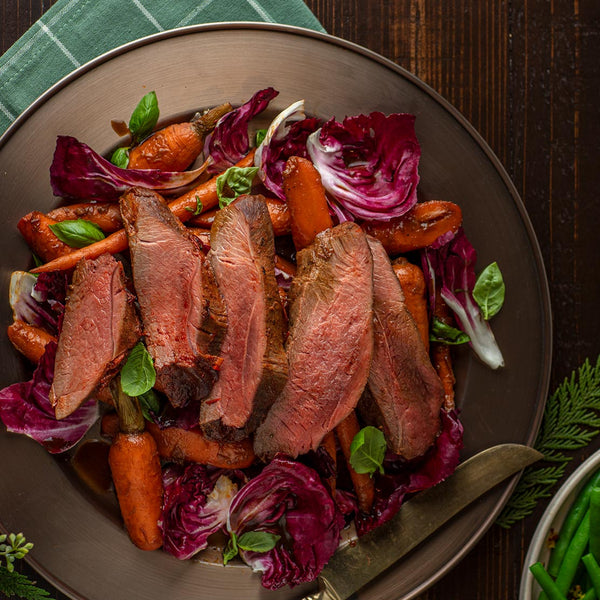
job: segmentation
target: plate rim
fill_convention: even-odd
[[[192,25],[167,30],[133,40],[101,54],[67,74],[44,92],[25,109],[0,137],[0,151],[17,130],[46,102],[64,88],[98,66],[128,52],[163,40],[214,31],[257,30],[263,32],[278,32],[316,39],[366,57],[393,71],[417,87],[443,108],[473,140],[482,151],[495,171],[500,177],[517,210],[530,244],[538,277],[536,282],[542,302],[540,315],[544,337],[540,346],[540,354],[545,358],[536,387],[539,391],[535,416],[526,441],[528,445],[533,445],[542,420],[550,384],[553,348],[553,327],[549,285],[540,245],[522,199],[502,163],[482,136],[459,110],[434,89],[408,70],[380,54],[361,45],[330,34],[298,26],[252,21],[225,21]],[[517,474],[505,484],[505,490],[488,516],[479,526],[472,538],[439,570],[405,596],[406,600],[413,598],[427,589],[458,565],[474,547],[489,529],[507,502],[521,476]],[[33,557],[28,555],[25,560],[60,591],[77,600],[88,600],[49,572]],[[5,529],[0,521],[0,531]]]

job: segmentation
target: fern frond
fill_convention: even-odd
[[[13,598],[20,598],[24,600],[53,600],[50,596],[48,591],[36,586],[35,582],[31,582],[26,576],[15,571],[11,572],[4,567],[0,567],[0,597]]]
[[[563,477],[567,464],[573,459],[567,452],[584,447],[600,433],[600,355],[593,367],[588,359],[562,383],[547,401],[541,426],[534,447],[544,454],[544,464],[528,467],[524,472],[513,494],[496,522],[502,527],[508,528],[520,520],[531,514],[540,500],[551,496],[553,487]]]

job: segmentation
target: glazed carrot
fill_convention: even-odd
[[[46,262],[69,254],[72,250],[72,248],[60,240],[52,231],[49,226],[58,222],[38,211],[33,211],[21,218],[17,225],[20,232],[28,245],[35,254],[42,260]]]
[[[355,472],[350,463],[350,448],[355,435],[359,432],[360,427],[354,410],[335,429],[336,434],[347,463],[348,469],[357,495],[359,507],[362,512],[369,513],[372,507],[374,499],[374,481],[367,473],[362,474]]]
[[[161,467],[156,443],[154,439],[144,428],[144,419],[137,399],[125,395],[120,389],[120,380],[118,376],[110,385],[119,416],[120,430],[113,440],[109,453],[109,463],[120,509],[128,534],[135,545],[142,550],[154,550],[162,546],[162,535],[158,525],[161,513],[163,491]]]
[[[9,326],[7,331],[9,339],[15,348],[27,358],[37,364],[44,353],[46,345],[51,341],[56,341],[56,337],[38,327],[32,326],[22,321],[17,319]]]
[[[209,440],[198,430],[187,430],[175,427],[168,427],[161,430],[155,423],[146,423],[147,430],[155,439],[160,457],[174,460],[196,462],[222,468],[246,468],[254,462],[255,458],[251,440],[246,440],[239,442],[220,442]]]
[[[431,343],[431,350],[430,354],[432,363],[436,371],[442,382],[444,393],[444,408],[448,411],[453,409],[455,405],[455,395],[454,388],[456,381],[453,370],[450,348],[447,344],[439,343]],[[448,325],[454,326],[455,324],[451,311],[442,298],[438,290],[436,293],[434,316]]]
[[[333,461],[334,469],[336,468],[337,464],[337,452],[335,435],[333,430],[325,435],[320,445],[322,446]],[[328,478],[327,482],[330,488],[331,493],[335,495],[336,485],[336,479],[335,475]]]
[[[378,239],[390,255],[396,255],[428,246],[441,236],[450,232],[456,233],[462,222],[462,213],[460,207],[452,202],[434,200],[417,204],[404,215],[386,222],[366,222],[361,225],[366,233]]]
[[[274,263],[275,267],[277,268],[285,274],[293,278],[296,274],[296,265],[293,263],[276,254],[275,256]]]
[[[171,427],[160,429],[156,424],[147,422],[146,428],[156,442],[159,455],[163,458],[177,461],[196,462],[222,468],[246,468],[254,462],[255,457],[251,442],[247,440],[240,442],[218,442],[209,440],[198,430],[186,430],[175,427]],[[114,413],[108,413],[102,417],[101,426],[101,434],[112,439],[119,430],[118,416]]]
[[[202,206],[202,212],[212,209],[218,205],[218,200],[216,184],[217,175],[209,180],[200,184],[188,192],[170,202],[169,207],[174,214],[183,222],[187,222],[192,218],[199,202]],[[254,163],[254,156],[255,150],[253,149],[246,156],[236,163],[235,167],[251,167]]]
[[[188,231],[198,238],[199,241],[205,246],[210,247],[210,230],[198,227],[187,227]]]
[[[36,273],[67,270],[76,266],[78,262],[84,258],[91,259],[96,258],[105,253],[115,254],[126,250],[128,246],[128,241],[126,233],[124,229],[120,230],[111,234],[104,239],[79,249],[71,249],[70,253],[64,255],[54,259],[47,263],[31,270],[32,273]]]
[[[203,148],[205,135],[213,129],[220,118],[232,109],[231,104],[223,104],[208,111],[201,115],[197,115],[189,122],[172,124],[156,132],[130,151],[129,156],[128,168],[139,169],[157,169],[165,171],[182,171],[188,168],[200,154]]]
[[[290,233],[290,218],[287,203],[276,198],[265,197],[266,205],[270,215],[273,227],[273,231],[275,236],[285,235]],[[219,209],[215,209],[193,217],[187,224],[205,228],[210,228]]]
[[[122,228],[122,221],[118,203],[99,202],[95,203],[83,203],[67,205],[54,209],[47,214],[48,217],[57,221],[83,219],[91,222],[97,225],[105,233],[112,233]]]
[[[126,250],[128,246],[128,239],[124,229],[120,229],[106,237],[105,239],[80,249],[72,250],[69,254],[60,257],[32,270],[33,273],[66,270],[72,268],[83,258],[96,258],[102,254],[107,253],[115,254]],[[216,177],[215,177],[199,185],[190,191],[172,201],[168,205],[170,209],[182,222],[187,222],[192,216],[199,200],[205,209],[215,207],[218,202],[216,187]],[[238,162],[236,166],[245,167],[253,165],[254,149],[249,154]]]
[[[404,295],[406,307],[413,318],[416,324],[424,344],[427,351],[429,351],[429,319],[427,305],[427,293],[425,281],[422,270],[418,266],[411,263],[404,257],[400,257],[392,262],[392,266],[400,282]]]
[[[325,191],[322,185],[320,175],[312,163],[304,158],[293,156],[288,159],[283,174],[283,189],[286,199],[290,216],[290,224],[292,236],[296,249],[299,250],[309,245],[318,233],[333,226],[328,207]]]

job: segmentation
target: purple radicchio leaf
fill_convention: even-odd
[[[42,327],[55,336],[60,331],[65,305],[68,281],[65,272],[57,272],[43,273],[38,276],[22,271],[12,272],[9,293],[10,303],[13,310],[13,318],[34,326]]]
[[[163,537],[163,547],[165,551],[179,559],[187,559],[206,547],[209,536],[224,527],[231,502],[238,489],[238,484],[245,481],[244,475],[239,471],[231,471],[194,463],[186,465],[169,465],[163,472],[164,495],[162,515],[159,524]]]
[[[87,145],[70,136],[58,136],[53,161],[50,168],[51,184],[54,195],[74,199],[115,201],[128,189],[135,186],[157,190],[175,189],[189,184],[196,180],[207,168],[209,161],[205,162],[202,166],[195,170],[178,172],[170,172],[153,169],[124,169],[116,166],[98,154]]]
[[[378,111],[369,114],[346,117],[341,124],[333,118],[324,124],[321,129],[309,136],[307,146],[310,157],[321,176],[323,185],[329,194],[343,207],[355,217],[375,221],[386,221],[404,214],[413,207],[417,200],[418,168],[421,152],[414,128],[415,116],[408,114],[397,113],[386,116]]]
[[[57,346],[55,342],[50,342],[46,347],[45,352],[33,374],[32,380],[14,384],[0,391],[0,418],[10,432],[25,434],[40,443],[51,453],[61,453],[71,448],[81,440],[100,415],[96,401],[92,399],[86,402],[73,413],[62,420],[56,420],[49,396],[54,374],[54,364]]]
[[[480,359],[492,369],[504,366],[504,360],[489,323],[485,320],[472,294],[476,279],[475,270],[476,252],[461,227],[453,238],[439,249],[427,248],[423,250],[421,255],[423,270],[430,293],[430,300],[435,301],[435,291],[439,289],[441,297],[453,312],[459,328],[469,336],[470,340],[469,344]]]
[[[234,165],[249,152],[249,146],[248,125],[251,119],[265,110],[271,100],[277,96],[279,92],[270,87],[255,93],[251,99],[241,106],[226,114],[220,119],[212,133],[207,136],[204,147],[205,156],[210,156],[214,162],[207,168],[208,173],[219,173]]]
[[[397,513],[406,495],[432,487],[452,474],[459,462],[459,455],[463,445],[463,428],[455,411],[446,412],[443,408],[440,412],[442,429],[432,448],[421,458],[408,462],[389,451],[384,462],[384,475],[375,475],[376,499],[371,514],[364,515],[355,510],[356,516],[355,521],[358,535],[361,536],[385,523]]]
[[[239,538],[243,533],[259,531],[279,535],[286,540],[286,544],[279,543],[271,550],[263,553],[240,550],[240,556],[253,570],[262,572],[262,586],[274,590],[286,585],[292,586],[315,579],[338,547],[344,520],[327,490],[314,470],[300,463],[277,455],[270,464],[239,491],[232,503],[228,520],[228,530]]]
[[[282,187],[282,174],[288,158],[294,156],[308,158],[307,142],[309,135],[316,131],[322,122],[318,119],[313,117],[305,118],[304,107],[304,100],[300,100],[282,111],[271,123],[264,139],[256,151],[254,164],[259,168],[258,174],[264,186],[280,199],[285,199]]]

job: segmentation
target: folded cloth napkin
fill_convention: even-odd
[[[35,99],[60,79],[81,65],[104,53],[130,41],[165,30],[201,23],[229,21],[259,21],[294,25],[324,31],[321,25],[302,0],[178,0],[174,1],[154,0],[58,0],[0,59],[0,134],[4,131]]]

